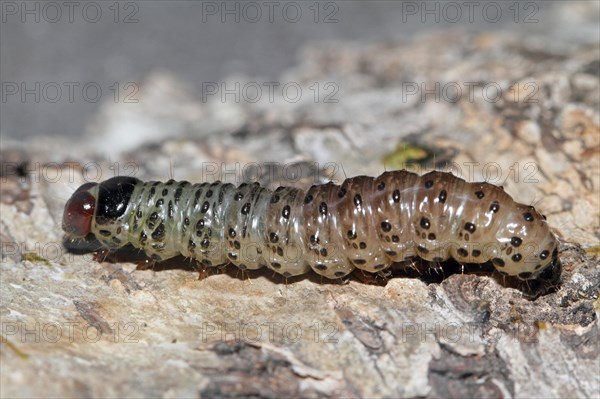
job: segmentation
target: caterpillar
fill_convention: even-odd
[[[435,171],[420,175],[404,170],[386,172],[377,177],[359,176],[347,179],[340,185],[332,183],[314,185],[307,190],[284,186],[270,191],[257,183],[236,185],[221,182],[194,184],[185,181],[143,182],[133,177],[115,177],[100,183],[87,183],[78,188],[65,205],[62,226],[68,238],[81,238],[92,235],[107,249],[114,250],[129,244],[143,251],[154,260],[161,261],[180,255],[195,259],[208,267],[232,263],[243,270],[267,267],[286,277],[300,275],[311,270],[330,279],[344,277],[356,268],[375,273],[416,257],[433,262],[441,262],[451,258],[462,264],[491,262],[501,274],[524,280],[533,280],[552,270],[557,261],[558,243],[544,217],[533,207],[515,202],[502,188],[485,182],[470,183],[449,173]]]

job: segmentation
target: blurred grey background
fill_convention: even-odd
[[[24,139],[32,136],[65,135],[76,137],[84,132],[86,123],[103,101],[111,100],[116,94],[121,102],[128,92],[126,84],[140,79],[153,70],[167,70],[183,79],[201,96],[202,82],[220,81],[234,74],[275,80],[287,69],[296,65],[299,50],[309,42],[328,40],[366,41],[409,40],[412,36],[435,30],[458,29],[466,32],[507,30],[521,32],[525,39],[532,34],[545,36],[549,47],[556,42],[593,42],[598,39],[598,12],[589,12],[589,2],[583,1],[547,1],[404,2],[384,1],[290,1],[225,2],[199,1],[101,1],[83,2],[43,1],[1,1],[0,79],[2,83],[0,130],[3,139]],[[586,24],[580,24],[582,11],[588,15]],[[570,25],[571,13],[579,15]],[[103,91],[99,97],[95,91],[98,86]]]

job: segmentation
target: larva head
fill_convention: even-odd
[[[95,213],[96,201],[97,183],[86,183],[78,188],[66,203],[63,215],[62,227],[69,237],[86,237],[91,231],[91,225]]]
[[[63,218],[63,229],[69,237],[84,237],[91,233],[93,233],[97,225],[107,225],[112,223],[116,223],[118,218],[123,215],[128,205],[135,187],[139,180],[135,178],[118,176],[107,180],[101,183],[87,183],[81,186],[71,197],[66,203]]]
[[[500,245],[496,249],[492,262],[498,271],[509,276],[514,276],[522,280],[528,280],[537,279],[556,263],[558,251],[558,241],[551,231],[544,217],[532,207],[516,203],[514,209],[510,214],[503,225],[497,232],[496,239]]]

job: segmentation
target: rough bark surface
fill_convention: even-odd
[[[280,101],[251,104],[218,101],[203,103],[168,73],[150,75],[143,83],[139,105],[106,104],[85,138],[75,143],[62,143],[58,138],[4,146],[2,154],[3,171],[0,230],[2,245],[0,316],[2,320],[1,389],[3,397],[65,396],[76,397],[234,397],[600,397],[599,301],[600,173],[600,93],[598,45],[548,48],[509,34],[466,35],[443,33],[411,41],[369,45],[323,44],[306,48],[297,67],[280,80],[299,82],[307,94],[298,102]],[[205,165],[245,166],[249,163],[276,162],[273,173],[260,172],[258,181],[275,187],[282,183],[304,186],[360,174],[376,175],[385,169],[433,167],[434,158],[406,158],[406,148],[424,149],[435,156],[435,166],[458,165],[463,178],[500,184],[519,201],[537,204],[561,237],[560,258],[564,267],[559,288],[532,300],[494,276],[483,274],[454,274],[443,278],[398,276],[373,284],[356,275],[348,282],[324,281],[315,276],[284,280],[265,271],[243,274],[236,269],[208,270],[201,280],[189,262],[143,271],[130,262],[95,262],[90,255],[66,254],[61,246],[60,215],[72,189],[98,167],[105,179],[115,174],[115,161],[121,174],[133,174],[142,179],[184,179],[195,182],[217,178]],[[479,82],[477,88],[492,82],[502,89],[499,99],[492,101],[475,88],[472,99],[464,91],[458,102],[407,94],[407,83]],[[310,84],[336,82],[338,103],[315,102]],[[154,132],[121,140],[123,127],[138,125]],[[304,177],[291,183],[285,174],[293,161]],[[489,162],[495,162],[503,175],[497,180],[490,179]],[[236,175],[251,180],[255,173]],[[60,179],[53,177],[59,163]]]

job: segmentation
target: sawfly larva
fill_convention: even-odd
[[[195,259],[208,267],[232,263],[243,270],[267,267],[287,277],[300,275],[311,270],[330,279],[346,276],[355,268],[370,272],[379,272],[394,264],[419,257],[425,260],[438,263],[451,258],[462,264],[491,262],[500,273],[524,280],[535,279],[557,262],[557,241],[544,217],[532,207],[515,202],[502,188],[486,183],[469,183],[449,173],[434,171],[423,175],[402,170],[386,172],[376,178],[361,176],[347,179],[340,185],[330,183],[312,186],[309,190],[282,186],[272,192],[256,183],[237,186],[221,182],[194,184],[184,181],[144,182],[132,177],[115,177],[101,183],[86,183],[75,192],[66,204],[63,219],[63,228],[69,238],[85,237],[92,234],[110,251],[131,244],[158,262],[179,255]]]

